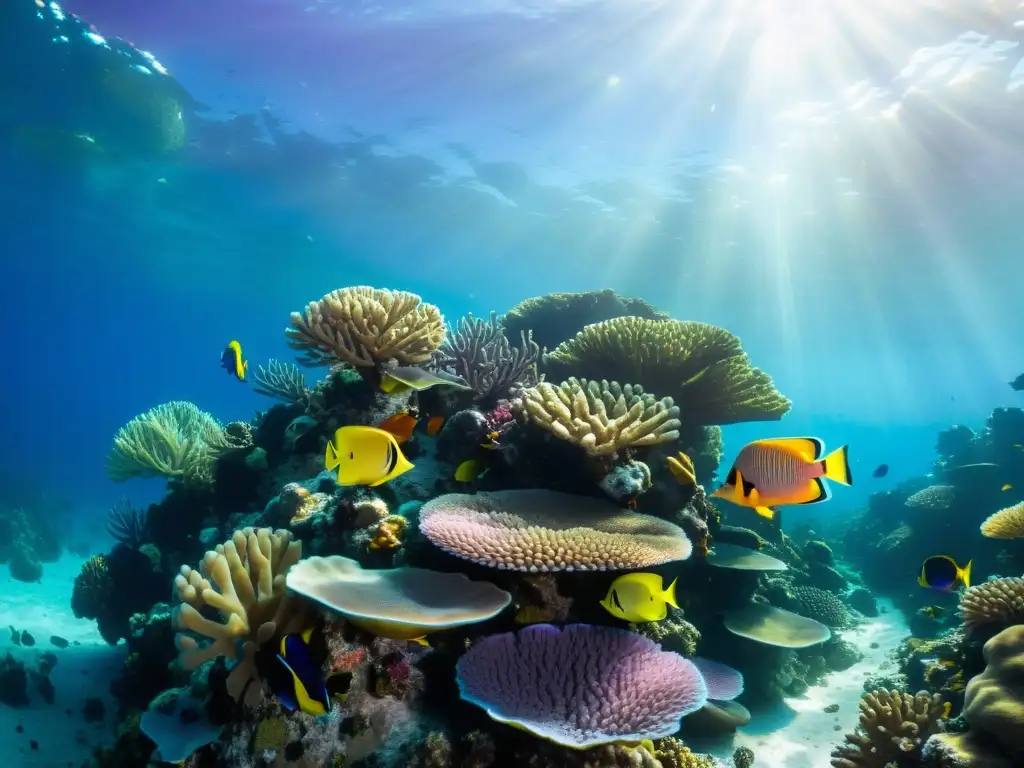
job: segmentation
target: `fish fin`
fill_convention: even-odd
[[[821,464],[824,477],[844,485],[848,486],[852,485],[852,476],[850,470],[848,458],[848,446],[842,446],[831,453],[822,460]]]
[[[966,588],[970,588],[970,577],[973,560],[971,560],[961,569],[958,568],[958,575]]]
[[[743,494],[751,503],[758,507],[760,499],[760,493],[755,486],[747,481],[744,481],[743,486]]]
[[[330,471],[336,468],[341,464],[335,447],[333,441],[329,441],[326,448],[325,465],[326,470]]]
[[[819,460],[823,454],[825,446],[823,441],[814,437],[794,437],[790,438],[772,438],[755,441],[759,444],[773,446],[798,455],[810,462]]]
[[[416,638],[412,638],[411,641],[421,646],[429,648],[431,647],[425,636],[421,636]]]
[[[312,626],[309,627],[301,633],[301,637],[304,643],[308,645],[311,641],[312,635],[316,627]]]
[[[924,577],[922,573],[920,576],[919,574],[917,581],[919,585],[923,587],[927,587],[929,586]]]
[[[827,484],[819,477],[807,481],[805,495],[808,497],[806,501],[793,502],[801,504],[814,504],[828,501],[831,497],[831,492]]]
[[[292,682],[292,690],[287,690],[283,689],[274,691],[275,695],[285,708],[291,711],[298,709],[299,705],[297,699],[294,694],[294,682],[297,678],[291,667],[282,655],[278,654],[276,657],[277,661],[281,664],[288,674]]]
[[[757,506],[754,508],[756,513],[760,516],[770,520],[774,519],[775,515],[775,511],[769,507],[763,506]]]
[[[663,597],[666,602],[673,607],[678,609],[679,607],[676,596],[676,586],[678,579],[676,578],[671,583],[667,589],[663,592]]]

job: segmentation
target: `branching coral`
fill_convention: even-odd
[[[1024,578],[1018,577],[994,579],[971,587],[964,592],[960,600],[959,611],[965,630],[969,633],[986,624],[1014,624],[1024,621]]]
[[[461,318],[456,328],[449,327],[445,343],[441,350],[445,364],[452,366],[457,374],[466,380],[478,399],[507,397],[515,387],[533,385],[537,380],[536,367],[540,354],[540,348],[533,340],[531,330],[520,332],[520,347],[513,347],[506,336],[499,319],[491,312],[488,321],[471,315]]]
[[[531,421],[560,438],[580,446],[591,455],[610,455],[625,449],[659,444],[678,439],[678,410],[670,398],[656,400],[653,396],[644,394],[641,388],[628,385],[621,387],[615,382],[570,379],[558,386],[543,381],[523,392],[520,408]]]
[[[167,477],[200,478],[208,475],[217,456],[232,447],[220,423],[210,415],[187,401],[173,401],[158,406],[134,418],[119,430],[114,439],[114,445],[107,457],[107,473],[116,483],[135,477]]]
[[[297,630],[300,617],[295,601],[285,597],[285,575],[301,556],[301,542],[293,541],[289,531],[248,528],[235,532],[231,540],[206,553],[197,571],[183,565],[174,582],[175,597],[179,602],[173,616],[180,661],[186,669],[193,669],[218,656],[238,661],[227,678],[228,692],[238,700],[244,695],[246,704],[253,707],[262,700],[262,687],[258,684],[249,685],[256,675],[255,656],[259,646],[280,632],[285,633]],[[215,609],[220,615],[222,623],[208,618],[200,612],[207,608]],[[210,641],[201,645],[193,635],[197,635]]]
[[[981,525],[981,532],[985,537],[1001,539],[1019,539],[1024,538],[1024,501],[1014,505],[1000,510],[988,517]]]
[[[439,309],[413,293],[358,286],[338,289],[307,305],[303,313],[296,312],[291,315],[291,327],[286,330],[289,345],[302,353],[300,361],[308,365],[335,365],[341,361],[359,368],[369,368],[393,359],[404,365],[413,365],[426,362],[441,345],[445,337],[445,324]]]
[[[901,766],[909,758],[919,753],[923,743],[932,734],[940,731],[940,722],[946,707],[940,695],[921,692],[915,695],[881,689],[864,695],[861,700],[859,724],[855,732],[846,736],[846,744],[838,746],[832,753],[831,765],[835,768],[885,768],[890,762]]]
[[[265,370],[261,364],[252,376],[255,384],[254,390],[259,393],[289,403],[307,402],[309,395],[309,390],[301,369],[293,363],[270,359]]]
[[[688,426],[719,425],[750,421],[777,420],[790,410],[791,402],[775,389],[770,376],[750,364],[738,337],[716,326],[697,322],[621,317],[587,326],[572,339],[561,344],[544,359],[552,374],[583,376],[610,375],[617,379],[642,385],[656,392],[670,393],[680,404],[683,422]]]

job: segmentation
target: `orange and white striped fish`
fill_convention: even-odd
[[[846,485],[853,484],[848,461],[848,446],[843,446],[824,457],[824,441],[811,437],[798,437],[760,440],[749,443],[739,453],[723,485],[710,495],[756,510],[759,515],[771,519],[776,513],[768,507],[775,506],[821,503],[832,497],[826,479]]]

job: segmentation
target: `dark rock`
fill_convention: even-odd
[[[39,749],[39,745],[37,741],[31,739],[30,744],[30,748],[35,751]]]
[[[55,689],[48,676],[35,672],[31,672],[30,676],[37,691],[43,700],[48,704],[53,704],[55,699]]]
[[[65,639],[59,636],[54,635],[50,637],[50,643],[55,646],[61,649],[65,649],[69,646],[69,642]]]
[[[849,606],[863,615],[867,617],[876,617],[880,614],[878,608],[875,598],[869,590],[863,588],[859,588],[854,590],[846,597],[846,601]]]
[[[17,733],[23,733],[24,729],[23,725],[19,724],[18,726],[17,724],[16,729],[15,729]]]
[[[35,645],[35,640],[33,636],[27,631],[22,631],[21,636],[21,644],[25,646],[30,647]]]
[[[12,707],[27,706],[29,702],[28,691],[28,677],[23,664],[17,661],[9,652],[2,661],[0,659],[0,702]]]
[[[85,699],[83,706],[82,713],[83,719],[88,723],[92,723],[102,721],[105,716],[105,706],[103,702],[100,698],[90,697]]]
[[[21,636],[19,631],[12,625],[10,625],[11,641],[15,646],[19,646],[21,643]]]
[[[56,654],[49,652],[44,652],[40,654],[39,661],[39,672],[44,675],[49,675],[53,668],[57,665],[58,661]]]

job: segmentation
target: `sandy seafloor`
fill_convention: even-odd
[[[84,560],[73,556],[66,556],[58,562],[45,564],[41,583],[28,584],[12,580],[4,567],[0,582],[0,659],[10,654],[26,665],[26,670],[36,670],[41,653],[53,652],[59,660],[49,676],[55,690],[54,704],[47,705],[29,680],[30,705],[15,709],[0,703],[0,763],[7,768],[79,768],[90,761],[95,745],[112,743],[116,713],[115,703],[109,692],[109,682],[119,669],[125,654],[125,644],[112,648],[99,635],[94,621],[75,618],[70,607],[72,588]],[[100,697],[106,706],[103,721],[89,724],[83,720],[82,709],[86,697]],[[10,626],[29,632],[36,640],[33,647],[15,646],[11,639]],[[51,635],[63,637],[71,644],[63,650],[50,643]],[[29,743],[37,741],[38,749],[32,750]]]
[[[755,768],[827,768],[830,764],[830,753],[858,723],[860,702],[865,678],[879,674],[889,652],[897,647],[910,634],[905,618],[887,599],[878,599],[880,616],[866,620],[860,627],[842,632],[842,636],[856,645],[864,655],[864,659],[846,671],[829,674],[825,685],[811,686],[804,696],[788,698],[770,711],[754,711],[751,723],[740,729],[729,744],[701,744],[690,737],[686,742],[696,751],[707,751],[717,757],[728,758],[738,746],[747,746],[755,752]],[[839,709],[834,713],[825,713],[823,708],[838,703]]]

